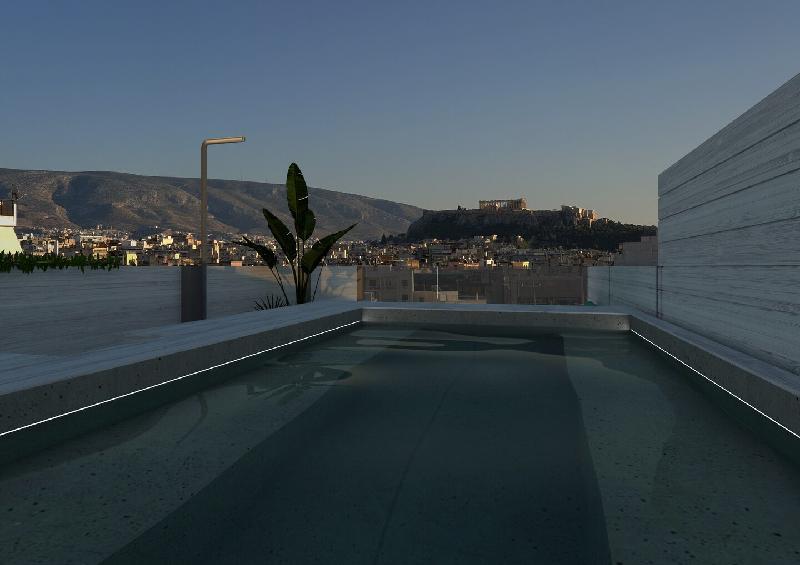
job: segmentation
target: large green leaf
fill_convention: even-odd
[[[271,269],[277,265],[277,257],[272,249],[264,245],[256,243],[244,236],[243,235],[243,240],[233,242],[234,244],[250,248],[256,251],[267,266]]]
[[[303,256],[301,260],[301,267],[304,272],[308,274],[312,273],[330,251],[333,245],[342,237],[356,226],[356,223],[347,228],[322,238],[313,245]]]
[[[297,233],[301,240],[305,240],[309,239],[313,233],[315,227],[316,221],[315,215],[310,209],[306,209],[296,220]]]
[[[289,261],[292,262],[297,258],[297,252],[296,243],[293,235],[286,225],[276,216],[267,209],[265,207],[262,211],[267,221],[270,230]]]
[[[303,230],[303,222],[306,218],[304,213],[308,208],[308,189],[302,173],[299,167],[296,163],[291,163],[288,170],[286,183],[288,207],[295,222],[296,231],[299,235]]]

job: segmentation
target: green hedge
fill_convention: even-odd
[[[99,258],[81,254],[69,257],[53,254],[35,255],[24,253],[10,253],[0,252],[0,273],[16,269],[28,274],[35,270],[62,269],[72,267],[77,267],[83,272],[87,267],[93,270],[104,270],[119,269],[122,258],[113,256],[106,258]]]

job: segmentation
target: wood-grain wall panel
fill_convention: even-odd
[[[800,75],[797,75],[688,154],[663,172],[659,177],[659,196],[675,189],[706,171],[719,166],[755,144],[774,135],[800,119]]]
[[[664,242],[659,242],[659,263],[666,268],[675,266],[704,265],[760,265],[764,266],[779,265],[800,265],[800,218],[751,226]]]
[[[800,167],[800,122],[770,139],[758,145],[740,157],[708,171],[692,181],[660,196],[659,215],[660,221],[695,207],[740,191],[762,186],[774,179],[796,172]]]
[[[750,226],[800,218],[800,170],[793,173],[773,179],[764,185],[750,188],[719,199],[713,199],[704,204],[661,220],[659,224],[659,236],[662,243],[712,233],[734,230]]]
[[[800,331],[797,314],[782,311],[770,310],[715,298],[710,295],[700,296],[664,289],[661,294],[660,304],[663,319],[674,323],[772,364],[800,374],[800,359],[797,354],[800,349]]]

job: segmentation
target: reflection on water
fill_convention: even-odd
[[[336,381],[345,379],[352,375],[349,371],[332,368],[323,367],[316,369],[306,369],[290,382],[281,384],[271,382],[266,385],[250,382],[245,383],[248,396],[258,396],[263,395],[269,399],[277,397],[279,403],[283,404],[299,396],[310,387],[318,385],[329,385]],[[291,370],[296,369],[298,365],[280,366],[269,364],[262,369],[266,375],[279,367],[282,369],[287,368]]]
[[[211,563],[249,563],[265,555],[275,562],[298,563],[322,561],[348,563],[481,562],[610,563],[605,522],[577,398],[566,373],[561,336],[550,332],[527,332],[522,336],[482,334],[465,330],[367,327],[303,352],[290,354],[259,370],[272,374],[303,369],[300,379],[264,394],[273,398],[326,378],[329,391],[302,414],[249,452],[184,505],[113,556],[109,563],[170,562],[182,559]],[[338,375],[328,371],[349,356],[360,360]]]

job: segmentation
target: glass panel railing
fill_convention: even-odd
[[[480,268],[439,268],[417,269],[389,266],[359,266],[359,275],[358,299],[366,301],[397,302],[430,302],[472,304],[530,304],[553,305],[582,305],[586,303],[586,268],[580,265],[544,265],[524,268],[502,267]]]

